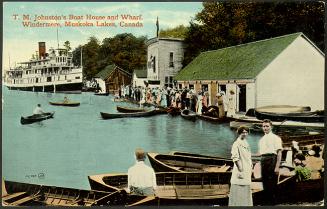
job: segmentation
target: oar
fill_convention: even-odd
[[[128,207],[144,204],[142,203],[145,203],[151,201],[157,198],[156,196],[152,195],[151,196],[147,196],[144,198],[138,201],[128,205],[125,206]]]

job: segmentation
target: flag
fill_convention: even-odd
[[[157,18],[156,22],[157,32],[157,37],[159,37],[159,26],[158,15]]]

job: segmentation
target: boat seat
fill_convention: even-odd
[[[203,170],[207,172],[227,172],[227,170],[231,167],[225,164],[221,166],[209,167],[205,167]]]
[[[27,203],[41,196],[39,195],[35,196],[28,196],[18,200],[14,202],[10,203],[10,206],[17,206],[21,205],[25,203]]]

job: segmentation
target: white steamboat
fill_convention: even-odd
[[[4,83],[10,90],[19,90],[41,92],[51,92],[80,93],[82,89],[82,83],[83,72],[82,66],[74,66],[72,59],[73,59],[72,53],[65,49],[50,49],[48,54],[46,51],[45,42],[39,42],[39,51],[37,56],[29,61],[18,63],[19,67],[11,68],[6,72]]]

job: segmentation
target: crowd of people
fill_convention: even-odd
[[[188,109],[199,114],[209,111],[211,106],[215,106],[219,108],[216,116],[221,117],[227,116],[232,117],[235,115],[235,110],[236,108],[234,92],[235,91],[231,90],[228,99],[224,91],[217,92],[215,96],[213,104],[211,105],[209,92],[204,90],[200,90],[197,92],[193,89],[189,89],[185,87],[181,89],[167,87],[161,88],[157,87],[153,88],[147,87],[134,87],[130,85],[126,86],[121,86],[120,90],[115,93],[115,98],[126,98],[131,99],[138,102],[141,106],[145,103],[152,104],[156,106],[167,107],[176,107],[182,109]]]

